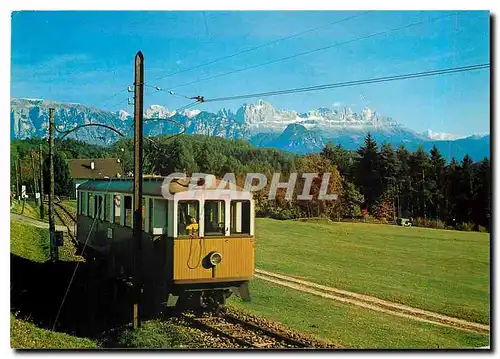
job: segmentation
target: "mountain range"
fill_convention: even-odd
[[[467,137],[461,137],[446,133],[437,133],[430,130],[423,133],[418,133],[404,126],[400,123],[367,107],[359,114],[348,107],[340,109],[321,108],[303,113],[292,110],[276,110],[271,103],[260,100],[253,104],[244,104],[235,112],[228,109],[222,109],[215,113],[198,110],[185,110],[179,113],[158,105],[151,106],[144,111],[144,132],[145,136],[154,136],[178,133],[180,125],[170,121],[157,121],[169,118],[185,126],[185,134],[200,134],[231,139],[244,139],[256,146],[272,147],[297,153],[307,153],[319,151],[330,141],[347,149],[356,149],[363,144],[364,138],[369,131],[379,143],[386,141],[397,147],[402,143],[411,151],[421,146],[428,151],[435,144],[449,161],[453,156],[459,161],[467,152],[476,162],[490,155],[490,135],[474,135]],[[54,117],[58,131],[66,131],[78,125],[93,123],[105,124],[116,129],[126,136],[132,137],[133,123],[132,116],[124,110],[112,112],[76,103],[67,103],[35,99],[13,98],[11,102],[11,139],[18,139],[46,136],[48,125],[48,112],[50,107],[55,108]],[[91,143],[110,144],[117,140],[119,135],[102,127],[89,126],[72,133],[67,136]]]

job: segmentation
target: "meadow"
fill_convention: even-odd
[[[464,232],[418,228],[406,228],[389,225],[319,221],[281,221],[269,219],[256,219],[256,267],[343,289],[366,294],[449,315],[489,324],[489,234],[473,232]],[[259,279],[251,281],[252,303],[245,303],[236,298],[229,299],[229,306],[274,320],[300,331],[348,348],[467,348],[485,346],[489,343],[488,335],[460,330],[403,318],[321,298]]]
[[[317,222],[283,221],[268,219],[256,219],[256,267],[303,278],[315,282],[402,303],[424,309],[485,324],[489,323],[490,287],[490,237],[488,233],[468,232],[422,228],[407,228],[391,225],[335,222]]]
[[[353,305],[346,304],[325,299],[306,293],[301,292],[259,279],[254,279],[250,285],[252,299],[251,303],[246,303],[235,297],[231,297],[228,301],[228,306],[237,310],[241,310],[279,322],[292,329],[345,348],[376,349],[416,349],[475,348],[489,345],[489,336],[481,333],[469,332],[442,326],[420,322],[370,310]]]

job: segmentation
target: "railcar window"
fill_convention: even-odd
[[[94,218],[94,194],[89,192],[88,195],[88,204],[87,215],[90,217]]]
[[[85,193],[83,192],[79,192],[79,213],[80,215],[84,215],[86,210],[85,205]]]
[[[87,192],[82,192],[82,202],[83,200],[82,207],[82,214],[86,216],[88,215],[88,196]]]
[[[250,213],[251,215],[250,206],[250,201],[231,201],[230,212],[230,234],[250,234]]]
[[[98,219],[102,219],[103,209],[104,211],[103,200],[103,196],[101,195],[96,195],[95,204],[94,217],[97,217]]]
[[[225,234],[225,201],[205,201],[204,210],[204,236],[219,236]]]
[[[178,235],[188,235],[192,233],[194,234],[198,234],[199,212],[199,201],[179,201],[178,206],[178,214],[177,212],[178,220]]]
[[[142,199],[142,228],[143,232],[145,228],[146,216],[146,199],[144,196]]]
[[[104,220],[107,221],[112,222],[112,216],[110,202],[111,204],[111,196],[110,194],[106,194],[105,196],[105,200],[104,205],[105,205],[104,210]]]
[[[100,211],[99,209],[100,216],[99,218],[104,221],[105,219],[106,221],[106,207],[108,203],[107,200],[107,196],[105,195],[100,195]]]
[[[114,207],[113,205],[114,211],[114,223],[119,225],[120,224],[121,208],[121,197],[123,196],[115,194],[114,197]]]
[[[153,231],[153,228],[161,228],[166,229],[168,226],[168,201],[164,199],[154,199],[154,206],[152,203],[150,206],[153,206],[153,216],[152,214],[153,219],[150,218],[151,222],[151,231]]]
[[[149,223],[148,227],[150,232],[153,232],[153,226],[154,220],[153,222],[154,214],[154,201],[151,197],[148,201],[149,201],[149,211],[148,215],[149,215],[148,221],[149,219]]]
[[[123,196],[125,201],[125,226],[130,227],[132,227],[133,216],[132,201],[132,196]]]

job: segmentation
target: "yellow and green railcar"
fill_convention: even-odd
[[[250,192],[213,178],[190,186],[191,178],[168,180],[157,178],[143,178],[143,196],[142,201],[143,215],[141,253],[141,278],[146,292],[155,293],[155,299],[173,305],[190,306],[216,304],[222,304],[232,292],[237,292],[245,300],[249,300],[248,281],[252,279],[254,269],[255,221],[255,205]],[[133,179],[102,179],[88,181],[78,186],[77,229],[77,241],[83,256],[103,264],[105,276],[115,278],[129,278],[134,275],[133,204]]]

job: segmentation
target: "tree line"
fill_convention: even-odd
[[[448,165],[439,150],[434,146],[428,153],[421,148],[411,153],[402,144],[395,150],[391,144],[385,143],[379,145],[368,133],[362,146],[357,150],[354,156],[340,146],[334,146],[330,142],[320,153],[338,166],[341,173],[347,180],[355,184],[364,197],[362,207],[376,217],[388,219],[395,217],[413,218],[420,222],[442,228],[446,226],[465,229],[489,229],[491,218],[491,167],[489,158],[484,158],[481,162],[474,163],[469,155],[465,155],[459,163],[454,157]]]
[[[414,224],[439,228],[454,228],[468,230],[489,230],[491,218],[491,166],[488,157],[475,164],[467,154],[460,162],[453,158],[448,164],[437,148],[433,147],[428,154],[422,147],[411,153],[402,143],[397,149],[385,142],[379,145],[369,133],[358,151],[345,150],[340,144],[329,143],[318,153],[300,155],[270,148],[257,148],[242,140],[230,140],[200,135],[150,138],[144,141],[144,174],[167,175],[174,172],[183,172],[189,175],[196,172],[209,173],[222,177],[226,173],[235,173],[238,184],[243,185],[247,173],[256,172],[265,174],[268,179],[267,186],[255,194],[257,215],[283,219],[306,217],[327,217],[334,220],[353,219],[393,221],[397,218],[411,218]],[[98,146],[71,139],[56,141],[55,165],[56,169],[56,195],[70,195],[72,191],[71,178],[65,160],[72,158],[100,158],[109,157],[120,158],[126,174],[133,174],[133,143],[131,139],[122,139],[109,146]],[[47,143],[39,139],[28,139],[11,141],[11,184],[15,185],[17,171],[22,173],[22,180],[32,194],[35,188],[32,155],[38,164],[38,145],[42,143],[45,158],[48,153]],[[277,172],[281,173],[280,182],[285,182],[291,173],[317,173],[318,177],[312,181],[311,188],[312,200],[298,200],[297,195],[302,193],[304,181],[297,181],[292,199],[285,199],[286,189],[279,189],[275,199],[269,200],[267,196],[272,176]],[[326,172],[330,174],[328,193],[334,193],[339,196],[334,202],[318,199],[322,178]],[[45,168],[44,173],[46,186],[48,182],[48,172]],[[44,168],[48,161],[44,158]]]

